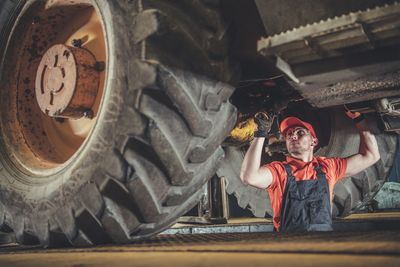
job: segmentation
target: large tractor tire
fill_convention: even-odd
[[[240,168],[244,158],[245,153],[245,149],[239,147],[229,146],[225,148],[225,157],[216,174],[220,177],[225,177],[226,181],[226,192],[231,195],[235,196],[238,202],[238,206],[244,209],[248,209],[257,217],[264,217],[272,214],[272,210],[269,199],[269,196],[266,190],[259,189],[242,183],[240,179]]]
[[[1,35],[0,98],[2,102],[0,118],[0,231],[13,231],[20,244],[40,244],[44,246],[61,246],[65,245],[84,246],[114,242],[127,243],[153,235],[168,227],[198,202],[200,195],[198,191],[216,171],[225,153],[220,145],[235,124],[237,110],[227,101],[234,89],[221,81],[228,81],[233,76],[233,69],[227,60],[227,47],[226,28],[218,11],[218,1],[189,0],[175,1],[157,0],[111,1],[105,0],[59,1],[5,1],[2,8],[0,29]],[[53,75],[44,82],[46,72],[59,67],[60,58],[71,56],[67,50],[54,58],[54,66],[46,65],[41,76],[36,73],[46,52],[57,44],[70,45],[72,41],[76,47],[69,49],[78,55],[83,48],[95,56],[97,63],[93,65],[81,64],[85,68],[95,68],[99,72],[98,91],[92,110],[75,109],[72,117],[68,114],[61,118],[50,117],[41,110],[35,95],[35,80],[39,79],[39,87],[43,89],[44,83],[58,84]],[[63,68],[62,77],[69,76]]]
[[[383,185],[390,173],[396,155],[397,141],[397,135],[380,131],[377,126],[376,116],[367,116],[368,127],[376,137],[381,157],[379,161],[372,166],[361,172],[351,177],[347,177],[335,184],[333,195],[333,217],[337,216],[341,217],[346,216],[355,211],[366,210],[371,201]],[[328,145],[320,149],[317,153],[319,155],[325,155],[328,157],[346,157],[354,154],[358,152],[360,139],[353,122],[345,116],[341,110],[334,112],[331,116],[331,128],[330,139]]]
[[[337,183],[334,189],[333,206],[332,208],[334,217],[341,217],[346,216],[355,211],[366,209],[369,203],[382,186],[390,172],[396,153],[397,135],[382,132],[377,129],[375,118],[372,116],[368,118],[370,128],[376,136],[381,156],[381,158],[377,163],[358,174],[352,177],[347,177]],[[227,179],[227,193],[235,195],[238,201],[240,207],[249,209],[256,217],[272,216],[272,212],[267,191],[243,185],[239,177],[240,171],[240,167],[244,157],[245,149],[236,147],[229,147],[225,149],[226,151],[226,156],[217,174]],[[319,135],[328,136],[328,140],[327,144],[317,150],[316,155],[331,157],[346,157],[354,154],[358,152],[359,144],[359,135],[352,121],[345,116],[343,110],[334,110],[325,114],[329,116],[325,121],[321,123],[322,127],[318,127],[320,131]],[[330,127],[326,127],[325,122],[330,122]]]

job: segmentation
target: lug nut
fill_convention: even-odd
[[[72,45],[77,48],[81,48],[82,44],[82,40],[80,39],[73,39],[72,41]]]
[[[86,118],[92,119],[93,117],[93,111],[91,110],[86,110],[88,111],[84,111],[83,116]]]
[[[105,67],[105,63],[102,61],[98,61],[97,63],[96,61],[94,68],[99,72],[104,71]]]

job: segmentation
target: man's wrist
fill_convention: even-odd
[[[353,122],[357,124],[363,122],[365,119],[365,117],[362,113],[361,115],[357,116],[359,117],[353,118]]]
[[[267,133],[263,131],[258,131],[254,132],[254,137],[265,137],[263,138],[267,137]]]

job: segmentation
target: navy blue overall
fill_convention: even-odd
[[[285,190],[283,197],[282,207],[280,221],[281,232],[296,232],[319,231],[332,231],[332,222],[330,202],[330,196],[328,184],[325,173],[321,170],[320,166],[316,166],[317,178],[318,179],[301,181],[296,181],[289,165],[284,165],[287,173],[287,180]]]

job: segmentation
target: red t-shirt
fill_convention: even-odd
[[[301,160],[288,156],[285,162],[280,162],[276,161],[262,166],[267,168],[271,171],[273,179],[271,185],[267,188],[273,212],[273,222],[275,227],[279,232],[280,224],[280,216],[283,196],[287,180],[287,174],[283,164],[289,164],[291,167],[292,173],[297,181],[308,180],[312,180],[317,178],[315,167],[319,164],[322,170],[326,175],[330,193],[330,199],[332,204],[333,189],[336,182],[342,178],[343,178],[347,167],[347,160],[343,158],[334,158],[316,157],[310,162],[304,162]]]

